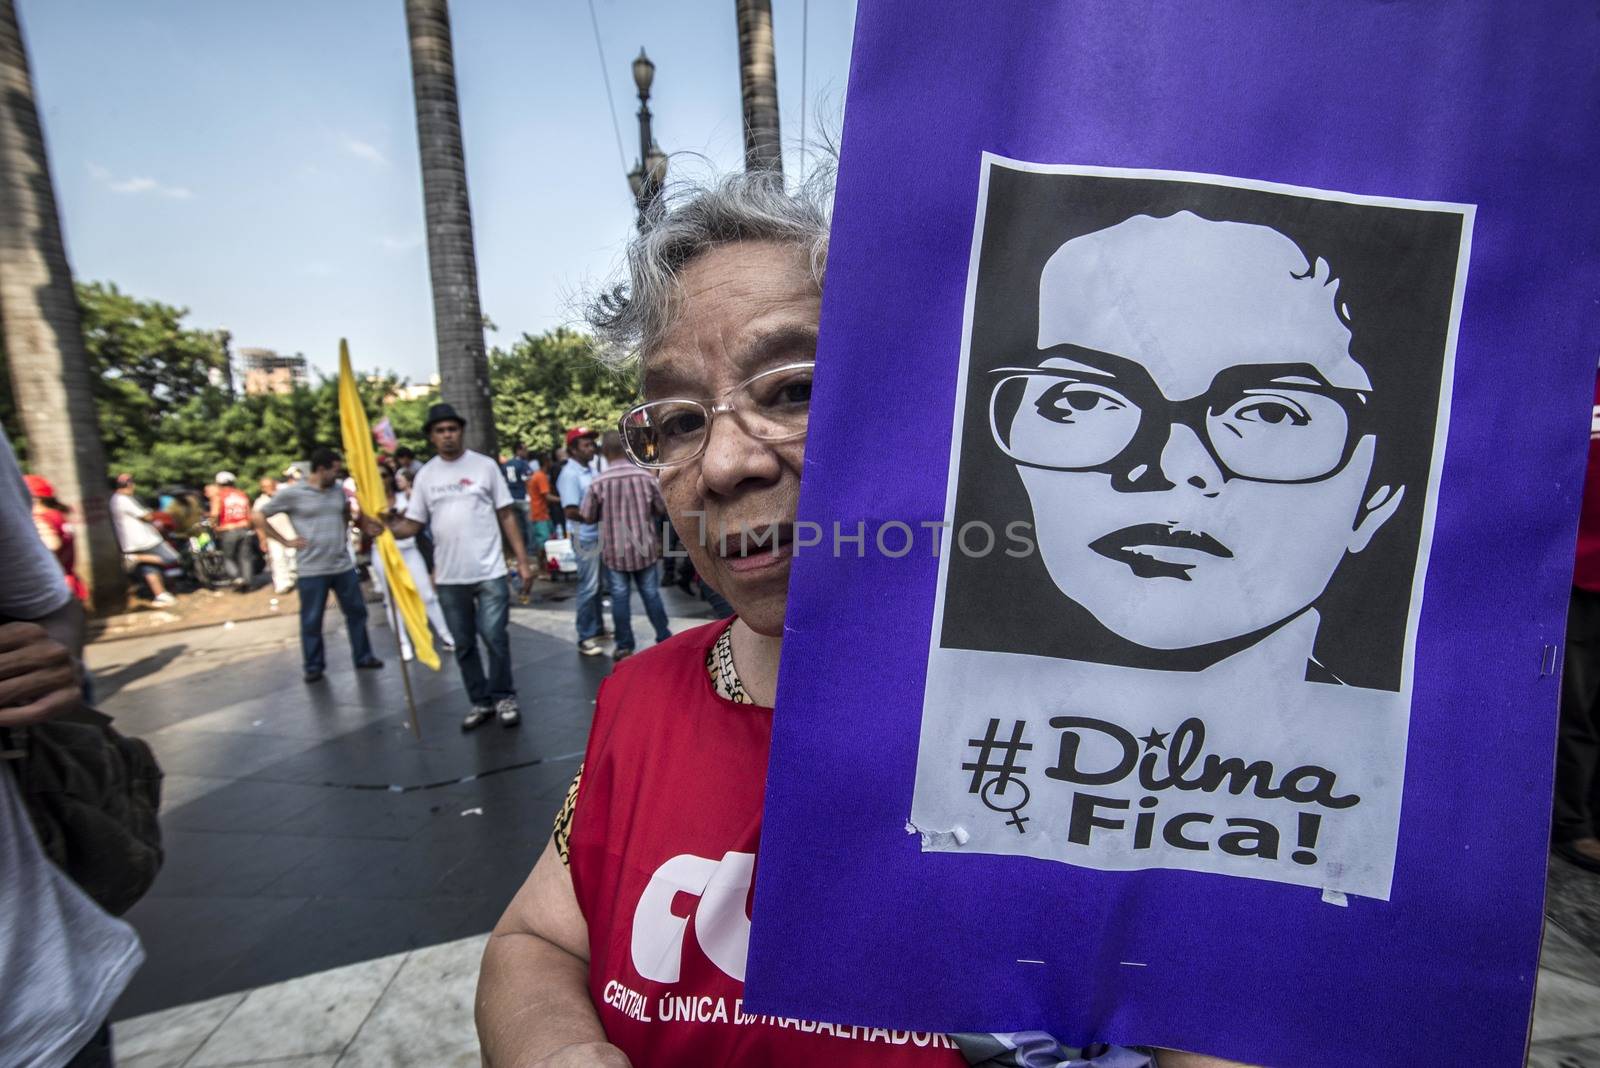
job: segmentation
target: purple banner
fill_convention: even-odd
[[[756,887],[746,1007],[758,1013],[921,1031],[1049,1030],[1064,1040],[1182,1048],[1279,1068],[1522,1063],[1539,949],[1560,648],[1600,331],[1600,22],[1592,5],[1303,3],[945,5],[861,0]]]

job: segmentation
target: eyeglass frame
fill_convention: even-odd
[[[1348,465],[1360,440],[1369,434],[1373,415],[1368,403],[1372,390],[1332,385],[1309,363],[1235,365],[1219,372],[1205,391],[1187,400],[1174,401],[1167,397],[1142,365],[1122,357],[1074,345],[1062,345],[1053,350],[1073,359],[1075,353],[1096,362],[1111,361],[1135,369],[1145,382],[1128,382],[1124,376],[1108,371],[1086,371],[1035,366],[994,367],[989,374],[1006,374],[989,390],[988,421],[992,439],[1006,457],[1018,465],[1045,470],[1106,473],[1115,477],[1120,460],[1140,447],[1149,427],[1165,423],[1169,438],[1172,428],[1181,424],[1191,430],[1226,481],[1236,480],[1283,485],[1313,484],[1334,477]],[[1337,464],[1321,475],[1296,479],[1269,479],[1238,474],[1221,459],[1205,423],[1209,401],[1224,378],[1244,370],[1284,377],[1311,378],[1312,383],[1297,382],[1291,388],[1328,397],[1344,411],[1347,423],[1345,441]],[[1126,385],[1146,385],[1161,404],[1148,406],[1138,404],[1140,423],[1126,446],[1104,463],[1081,467],[1037,463],[1014,456],[995,421],[999,391],[1008,382],[1027,377],[1056,377],[1112,386],[1127,394]]]
[[[704,454],[710,439],[715,417],[725,414],[736,414],[738,409],[730,403],[718,403],[740,392],[751,383],[766,376],[804,369],[815,370],[815,360],[790,363],[765,369],[728,388],[710,401],[684,397],[671,397],[642,402],[631,407],[619,418],[618,427],[626,453],[635,464],[650,470],[666,470],[692,462]],[[628,419],[636,413],[653,406],[672,403],[694,405],[705,411],[705,423],[701,440],[697,449],[689,456],[665,464],[646,462],[636,455],[630,444],[626,427]],[[754,440],[772,443],[781,443],[796,440],[807,435],[809,427],[809,411],[806,427],[795,433],[776,438],[757,438],[741,423],[741,428]]]

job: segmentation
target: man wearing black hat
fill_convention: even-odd
[[[429,525],[434,543],[435,583],[439,600],[456,641],[456,659],[473,706],[462,722],[463,731],[472,730],[494,716],[507,728],[521,723],[511,668],[508,629],[510,594],[503,544],[511,547],[524,588],[533,580],[516,511],[500,468],[493,458],[465,449],[463,437],[465,421],[449,403],[432,405],[423,429],[437,453],[416,475],[405,516],[391,519],[390,527],[398,538],[413,536]],[[480,660],[477,638],[481,637],[487,653],[487,676]]]

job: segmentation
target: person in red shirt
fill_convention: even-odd
[[[67,508],[57,500],[54,486],[42,476],[30,474],[23,477],[32,498],[32,514],[35,525],[46,547],[55,555],[65,574],[65,583],[79,602],[87,601],[87,589],[82,581],[75,573],[75,535],[67,513]]]
[[[1600,814],[1600,685],[1600,381],[1597,381],[1591,428],[1588,466],[1581,506],[1572,591],[1569,608],[1560,700],[1552,827],[1552,852],[1590,872],[1600,872],[1600,839],[1597,835],[1597,818]]]
[[[246,594],[253,588],[257,567],[257,536],[253,528],[251,517],[252,502],[246,493],[237,486],[235,475],[229,471],[219,471],[214,480],[215,490],[210,495],[210,517],[215,527],[222,552],[231,563],[235,574],[235,590]]]
[[[658,217],[630,250],[631,282],[597,303],[590,320],[607,349],[638,355],[646,401],[623,417],[621,428],[633,461],[656,472],[668,511],[697,569],[734,606],[736,617],[679,634],[618,665],[599,690],[586,758],[545,850],[495,929],[484,955],[475,1006],[485,1065],[665,1068],[963,1065],[954,1036],[751,1015],[742,1000],[753,884],[819,315],[829,220],[818,190],[790,196],[767,174],[732,176]],[[1152,1063],[1145,1053],[1103,1046],[1064,1054],[1048,1062],[1100,1068],[1134,1068]],[[1017,1045],[1038,1046],[1029,1036],[970,1035],[974,1062],[1019,1064]],[[1190,1054],[1161,1052],[1160,1068],[1204,1068],[1227,1063]],[[776,543],[742,544],[740,529],[777,532]]]

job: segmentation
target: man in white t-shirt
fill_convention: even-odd
[[[465,422],[450,404],[432,405],[423,429],[438,454],[417,473],[405,515],[392,520],[390,526],[397,538],[413,537],[427,525],[434,543],[435,587],[456,644],[456,659],[473,706],[461,724],[466,732],[497,716],[502,726],[513,727],[521,723],[510,661],[508,626],[510,594],[503,544],[511,547],[523,589],[533,578],[522,537],[520,519],[499,466],[493,458],[465,449],[463,437]],[[481,636],[488,655],[488,676],[480,663],[477,637]]]
[[[164,587],[164,567],[176,558],[152,520],[152,512],[134,496],[134,483],[131,475],[123,474],[112,480],[109,506],[115,532],[127,566],[146,583],[156,606],[164,607],[176,604],[176,598]]]

